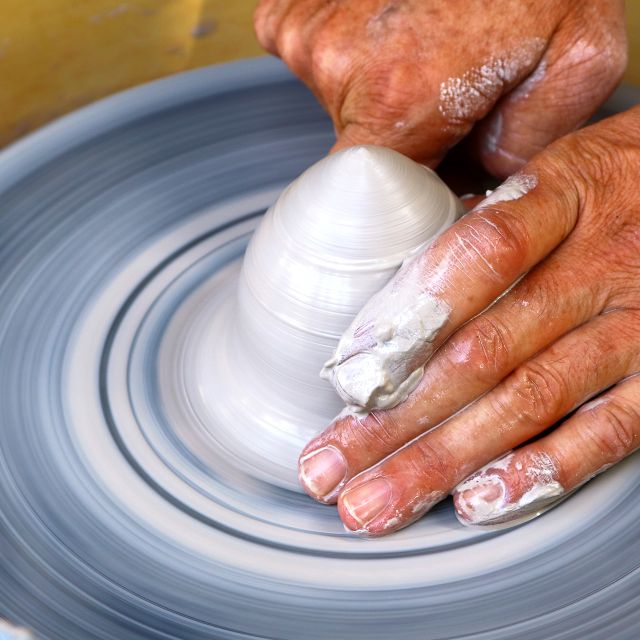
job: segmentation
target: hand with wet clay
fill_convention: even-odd
[[[280,56],[313,91],[333,119],[338,138],[336,148],[366,143],[388,146],[434,167],[449,149],[474,129],[470,139],[488,171],[505,178],[548,144],[583,123],[609,95],[621,77],[627,60],[623,0],[370,0],[346,1],[324,0],[261,0],[255,14],[255,29],[260,42],[269,51]]]
[[[389,533],[413,522],[451,492],[461,522],[486,526],[534,515],[640,447],[640,258],[640,106],[569,135],[552,144],[438,238],[420,256],[405,264],[381,294],[393,309],[393,297],[409,291],[408,299],[437,301],[439,311],[413,304],[429,332],[404,371],[420,367],[421,378],[406,400],[390,409],[340,415],[328,429],[305,447],[300,459],[300,478],[307,492],[322,502],[336,502],[347,529],[373,536]],[[360,368],[376,367],[386,338],[372,336],[368,304],[347,332],[330,366],[334,375],[351,357],[360,356]],[[365,381],[344,377],[343,396],[368,401],[377,391]],[[378,384],[395,384],[392,377]],[[384,307],[384,299],[372,303]]]

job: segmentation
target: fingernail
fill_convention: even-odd
[[[363,528],[384,510],[390,502],[392,493],[390,484],[384,478],[375,478],[347,491],[342,498],[343,506],[348,513],[358,524],[358,528]]]
[[[299,475],[301,484],[311,495],[319,499],[325,498],[334,492],[339,485],[345,480],[347,472],[347,465],[343,454],[337,449],[331,446],[327,446],[312,452],[301,458],[299,466]]]
[[[506,493],[506,488],[504,484],[499,478],[494,476],[486,479],[480,484],[456,493],[454,500],[457,514],[469,524],[479,524],[491,520],[502,512],[504,505]]]

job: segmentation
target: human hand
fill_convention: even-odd
[[[425,364],[423,378],[405,402],[389,410],[339,417],[325,432],[305,446],[300,459],[300,480],[309,494],[325,503],[336,502],[346,528],[369,535],[382,535],[408,525],[453,491],[457,514],[462,523],[493,524],[536,512],[640,447],[640,375],[640,309],[640,106],[563,138],[535,157],[518,173],[444,233],[413,262],[402,268],[392,282],[435,298],[449,312],[420,356]],[[553,428],[536,441],[523,444]]]
[[[432,167],[476,125],[474,146],[488,171],[506,178],[550,142],[573,129],[590,117],[618,83],[627,62],[623,0],[460,0],[359,0],[355,3],[326,0],[261,0],[255,14],[255,29],[260,42],[269,51],[280,56],[314,92],[333,120],[338,138],[335,149],[356,144],[377,144],[389,146]]]

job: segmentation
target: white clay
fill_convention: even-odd
[[[218,389],[216,405],[208,408],[244,435],[240,444],[225,443],[225,447],[246,457],[256,453],[249,463],[271,471],[268,480],[288,486],[295,482],[296,456],[302,446],[333,419],[342,407],[332,387],[317,375],[325,361],[332,355],[342,335],[364,304],[390,280],[402,262],[455,221],[463,206],[433,171],[385,147],[358,146],[330,155],[307,170],[285,190],[263,219],[247,250],[241,274],[236,307],[228,328],[219,330],[215,338],[224,344],[226,355],[218,353],[216,368],[223,360],[226,373],[217,380],[230,389]],[[435,300],[418,292],[411,297],[394,300],[394,309],[380,308],[372,320],[381,331],[377,338],[386,345],[383,361],[373,375],[386,368],[391,370],[389,396],[402,397],[420,371],[406,384],[401,363],[415,335],[425,335],[424,317],[443,318],[449,311]],[[374,370],[363,367],[365,386],[380,387],[376,381],[369,383],[367,375]],[[353,381],[358,379],[358,366],[348,372]]]
[[[448,206],[433,207],[438,215],[428,215],[426,194],[434,173],[390,150],[372,147],[356,147],[325,158],[308,170],[287,188],[265,218],[247,250],[239,291],[239,323],[251,346],[253,359],[271,367],[278,376],[286,378],[294,397],[304,390],[328,388],[317,378],[320,368],[355,315],[368,299],[387,282],[407,255],[452,221]]]
[[[506,180],[506,181],[493,191],[487,191],[485,199],[476,208],[486,208],[501,202],[517,200],[524,196],[537,186],[538,181],[535,175],[527,174],[515,174]]]
[[[439,111],[445,118],[453,123],[471,120],[484,111],[486,113],[505,91],[510,90],[520,77],[527,74],[527,70],[532,70],[544,49],[545,43],[543,39],[535,37],[524,40],[518,49],[492,56],[481,65],[470,69],[460,76],[448,78],[440,84],[440,94]]]
[[[490,487],[498,490],[490,493],[491,497],[487,498],[483,495],[470,492],[470,497],[459,503],[461,522],[467,525],[488,525],[508,522],[510,524],[528,520],[536,514],[555,504],[558,500],[566,497],[567,492],[557,480],[558,471],[552,459],[547,455],[542,453],[532,454],[525,473],[530,487],[518,500],[510,499],[503,477],[499,472],[504,472],[507,476],[511,473],[515,457],[512,452],[505,456],[486,465],[456,487],[456,492],[461,493],[480,487]],[[516,462],[515,469],[522,470]]]
[[[338,393],[351,410],[358,412],[390,408],[405,400],[422,378],[424,361],[415,365],[416,356],[423,354],[449,316],[450,310],[446,304],[422,290],[416,273],[408,265],[370,300],[358,314],[342,337],[332,358],[324,364],[321,375],[332,382]]]
[[[425,346],[431,343],[449,316],[450,310],[444,302],[423,291],[419,284],[419,273],[413,266],[415,262],[414,254],[419,253],[434,239],[433,234],[412,251],[401,271],[370,299],[353,320],[341,338],[333,355],[322,367],[321,376],[331,382],[350,410],[358,412],[390,408],[405,400],[421,379],[423,372],[422,362],[416,367],[416,355],[425,353]],[[440,231],[449,225],[463,210],[463,205],[432,171],[425,174],[422,166],[415,176],[421,183],[421,198],[410,204],[430,219],[440,221]]]
[[[295,397],[306,403],[304,396],[313,387],[322,387],[315,376],[358,310],[389,280],[404,259],[454,221],[461,208],[457,199],[435,173],[392,150],[361,145],[328,157],[309,169],[285,191],[264,221],[247,252],[239,293],[241,322],[253,345],[255,358],[288,380]],[[387,407],[406,397],[406,386],[414,387],[421,372],[404,371],[403,364],[427,333],[427,339],[449,313],[447,307],[433,298],[409,287],[395,287],[376,296],[366,308],[380,348],[376,350],[375,367],[363,357],[336,370],[334,378],[329,364],[324,369],[348,405]],[[352,397],[354,387],[362,391]]]

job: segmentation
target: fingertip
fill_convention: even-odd
[[[403,122],[390,123],[385,127],[378,128],[361,123],[351,122],[343,126],[336,121],[335,125],[337,134],[337,139],[330,152],[331,153],[356,145],[373,145],[387,147],[396,151],[432,169],[436,168],[441,161],[444,155],[441,149],[426,148],[423,138]],[[403,127],[397,127],[400,123]]]
[[[348,141],[342,137],[338,137],[336,142],[329,151],[329,154],[332,154],[355,145],[355,144]]]
[[[469,485],[457,489],[453,494],[453,500],[455,512],[458,519],[463,525],[478,525],[495,519],[503,510],[507,496],[507,488],[499,477],[494,476],[483,480],[479,477],[473,477],[468,481]]]
[[[331,445],[327,445],[302,453],[298,463],[298,475],[300,484],[307,494],[319,501],[326,504],[332,504],[336,502],[338,494],[347,480],[348,466],[343,453],[337,448]]]
[[[352,516],[350,511],[345,507],[341,494],[338,498],[337,503],[338,513],[341,520],[346,531],[353,534],[364,535],[368,534],[367,530],[362,528],[359,522]]]
[[[452,495],[456,515],[460,523],[466,526],[515,526],[536,517],[567,497],[568,492],[558,481],[558,470],[556,462],[545,451],[537,450],[533,444],[530,448],[526,448],[507,454],[501,458],[484,466],[457,486]]]
[[[343,126],[337,122],[335,123],[336,135],[336,141],[329,153],[333,153],[357,145],[368,145],[389,146],[383,138],[375,135],[366,127],[352,123]]]
[[[389,481],[383,477],[375,477],[370,479],[366,479],[346,488],[341,494],[338,501],[338,511],[344,525],[349,531],[361,535],[372,536],[384,534],[388,528],[387,523],[392,520],[387,515],[387,510],[393,498],[393,489]]]

